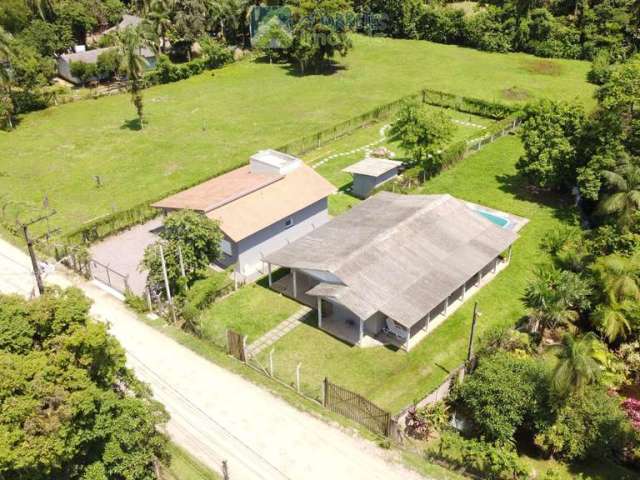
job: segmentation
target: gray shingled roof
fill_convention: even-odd
[[[381,192],[298,240],[266,257],[267,262],[285,267],[329,271],[343,281],[344,287],[321,283],[308,294],[335,298],[356,313],[367,318],[368,314],[379,311],[407,327],[415,324],[511,245],[518,238],[515,232],[502,229],[472,209],[469,205],[449,195],[403,195]]]

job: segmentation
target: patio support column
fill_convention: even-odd
[[[364,333],[364,321],[361,317],[360,319],[359,326],[359,342],[357,343],[361,343],[363,339]]]
[[[493,264],[492,273],[494,273],[495,274],[497,270],[498,259],[496,256],[496,260],[495,258]]]
[[[446,297],[445,301],[444,312],[444,316],[445,314],[446,316],[449,305],[449,297]]]
[[[464,301],[466,292],[466,282],[465,282],[462,287],[462,289],[461,300]]]
[[[411,333],[409,328],[407,328],[407,335],[405,344],[405,348],[407,352],[409,351],[410,347],[410,343]]]
[[[292,269],[293,290],[293,297],[297,299],[297,273],[296,269]]]
[[[317,314],[318,324],[318,328],[322,329],[322,301],[321,297],[317,297]]]
[[[268,284],[270,288],[272,285],[272,267],[271,263],[267,263],[268,267]]]
[[[480,270],[477,274],[476,285],[475,283],[476,287],[478,287],[481,280],[481,272]]]
[[[507,258],[507,263],[510,263],[512,254],[512,246],[509,246]]]
[[[431,320],[431,310],[427,315],[427,317],[424,329],[425,331],[428,330],[429,325]]]

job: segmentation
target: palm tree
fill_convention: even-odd
[[[121,59],[121,71],[126,74],[129,83],[129,87],[132,97],[132,102],[135,106],[138,117],[138,125],[142,130],[144,121],[142,92],[143,86],[143,79],[147,64],[141,53],[144,48],[156,49],[153,41],[143,35],[141,31],[134,27],[129,27],[118,33],[118,46]]]
[[[152,0],[150,5],[149,12],[146,17],[151,25],[154,32],[161,41],[161,51],[166,53],[166,40],[167,34],[171,27],[172,23],[171,17],[174,4],[173,0]]]
[[[617,215],[619,224],[626,229],[632,223],[634,214],[640,207],[640,170],[637,166],[626,163],[621,163],[615,171],[603,171],[602,174],[607,185],[612,191],[601,199],[598,208],[598,213],[605,215]]]
[[[40,17],[43,21],[48,21],[52,20],[55,15],[54,9],[51,0],[26,0],[27,7],[29,8],[34,15]]]
[[[634,306],[633,302],[626,301],[621,303],[616,302],[612,303],[607,302],[598,306],[591,316],[592,321],[607,339],[610,342],[614,342],[619,339],[625,339],[631,330],[631,325],[628,317],[628,313]]]
[[[225,29],[231,29],[236,36],[235,41],[237,41],[239,31],[244,36],[246,22],[250,15],[252,7],[255,4],[250,0],[222,0],[211,5],[214,18],[217,18],[222,38],[225,41]],[[245,43],[243,39],[241,46]]]
[[[605,257],[600,257],[591,268],[598,282],[611,303],[621,302],[627,300],[640,301],[640,255],[634,255],[631,257],[626,257],[617,254],[613,254]]]
[[[574,322],[579,319],[579,309],[583,301],[590,293],[589,287],[580,276],[574,273],[560,270],[550,265],[539,265],[535,270],[534,280],[525,289],[524,302],[530,311],[529,315],[542,336],[547,328],[555,328],[561,325],[571,327]]]
[[[597,337],[590,331],[579,339],[570,334],[565,334],[561,344],[554,347],[557,363],[553,373],[552,384],[555,391],[562,397],[566,397],[570,394],[582,395],[585,387],[598,379],[602,367],[597,360]]]
[[[13,104],[12,94],[10,73],[7,67],[11,55],[13,50],[12,43],[12,36],[0,26],[0,110],[8,128],[13,128],[13,123],[12,118],[14,109]]]

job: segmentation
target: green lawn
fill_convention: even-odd
[[[243,287],[215,303],[203,312],[202,323],[206,338],[216,341],[217,343],[226,342],[226,330],[231,329],[248,336],[247,343],[252,342],[300,309],[300,305],[293,301],[264,287],[262,283],[255,283]]]
[[[318,385],[325,376],[337,383],[357,391],[381,406],[395,412],[415,400],[420,399],[442,382],[448,372],[462,362],[466,353],[473,301],[468,301],[436,330],[409,353],[383,348],[362,349],[349,346],[310,325],[301,326],[274,344],[276,369],[282,375],[292,375],[296,364],[302,362],[303,380],[305,384]],[[573,211],[558,199],[548,198],[537,198],[528,192],[523,181],[516,176],[515,163],[523,150],[517,137],[508,136],[501,139],[428,182],[418,193],[449,193],[457,197],[516,214],[530,219],[530,223],[521,231],[521,237],[515,245],[511,265],[473,297],[479,304],[483,314],[478,326],[479,335],[492,325],[513,324],[526,314],[520,298],[533,265],[544,260],[545,255],[540,248],[540,243],[547,233],[573,217]]]
[[[257,150],[277,146],[337,123],[425,87],[492,100],[507,100],[521,96],[577,99],[591,107],[593,88],[585,79],[590,64],[577,61],[545,60],[522,54],[496,54],[420,41],[357,37],[353,51],[344,59],[343,68],[331,75],[296,76],[286,66],[247,61],[176,83],[151,88],[143,93],[148,124],[143,131],[130,130],[127,122],[134,118],[134,110],[127,94],[76,102],[23,116],[16,131],[0,134],[0,203],[22,204],[26,208],[39,209],[45,197],[58,214],[51,224],[68,229],[89,220],[184,187],[242,164]],[[102,178],[103,186],[97,189],[93,178],[96,174]]]
[[[169,450],[171,457],[169,465],[162,467],[162,480],[219,480],[221,477],[212,471],[175,444],[169,443]]]

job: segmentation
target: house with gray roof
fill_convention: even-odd
[[[517,231],[527,220],[465,202],[448,195],[403,195],[381,192],[301,238],[265,257],[269,272],[269,284],[275,289],[317,309],[318,327],[351,344],[360,346],[390,344],[409,350],[444,319],[453,307],[508,264],[512,245],[518,237]],[[272,266],[287,267],[291,273],[275,282],[271,279]]]

